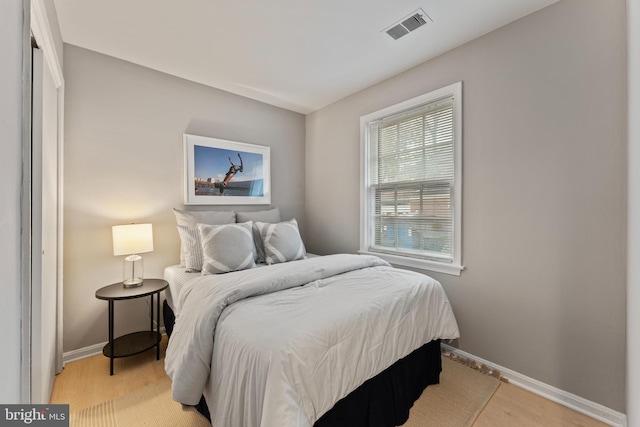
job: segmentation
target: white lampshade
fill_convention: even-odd
[[[127,255],[124,260],[123,269],[123,283],[124,287],[134,287],[143,285],[143,262],[142,257],[137,254],[153,251],[153,241],[152,224],[131,224],[127,225],[112,226],[113,246],[114,256]]]
[[[130,224],[126,225],[118,225],[112,227],[113,243],[113,248],[114,256],[137,254],[153,251],[153,239],[152,224]]]

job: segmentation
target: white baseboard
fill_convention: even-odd
[[[89,357],[99,354],[102,354],[103,347],[107,344],[104,342],[87,347],[63,353],[63,366],[70,362],[83,359]]]
[[[90,346],[78,349],[63,353],[63,366],[67,363],[79,360],[101,354],[103,349],[107,342],[103,342]],[[162,335],[166,334],[165,328],[161,326],[160,331]]]
[[[510,383],[552,401],[588,416],[611,426],[618,427],[627,427],[626,415],[566,391],[562,390],[496,364],[475,356],[471,354],[442,343],[441,346],[446,351],[466,359],[471,359],[492,369],[498,370]]]

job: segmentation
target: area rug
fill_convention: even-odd
[[[500,380],[494,376],[479,371],[447,357],[442,357],[443,370],[440,376],[440,384],[431,385],[426,388],[411,409],[409,420],[401,427],[467,427],[471,426],[493,395],[499,386]]]
[[[500,384],[499,380],[443,356],[443,371],[440,378],[440,384],[428,386],[411,409],[409,420],[402,427],[470,427]],[[181,405],[173,401],[170,394],[170,380],[165,380],[119,398],[70,414],[70,427],[139,427],[143,426],[164,427],[210,427],[209,422],[193,408]]]
[[[104,402],[89,408],[70,414],[70,427],[142,427],[146,426],[159,427],[211,427],[211,425],[195,408],[181,405],[171,399],[171,382],[167,379],[116,399]]]

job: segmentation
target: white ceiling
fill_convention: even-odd
[[[54,0],[64,42],[122,59],[170,74],[305,114],[316,110],[551,4],[556,0],[227,0]],[[421,7],[433,21],[396,41],[383,31]]]

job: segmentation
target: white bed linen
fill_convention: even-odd
[[[378,258],[358,255],[333,255],[216,276],[205,276],[191,281],[183,287],[178,304],[178,318],[167,350],[165,368],[172,380],[172,399],[185,404],[195,405],[203,392],[209,406],[213,425],[230,427],[285,426],[309,427],[340,399],[396,361],[433,339],[451,339],[459,337],[458,328],[449,303],[439,283],[427,276],[405,270],[394,269]]]
[[[169,285],[165,292],[166,301],[175,314],[177,313],[177,308],[175,302],[183,286],[191,279],[202,276],[202,272],[193,272],[185,267],[178,265],[165,267],[164,274],[164,280],[168,282]]]
[[[197,271],[193,271],[181,265],[175,265],[164,268],[164,280],[168,282],[168,287],[165,292],[165,296],[168,304],[176,316],[177,312],[177,306],[176,302],[183,286],[191,279],[203,276],[202,272]],[[265,267],[268,264],[260,263],[253,268]],[[308,257],[315,257],[318,255],[307,254]]]

